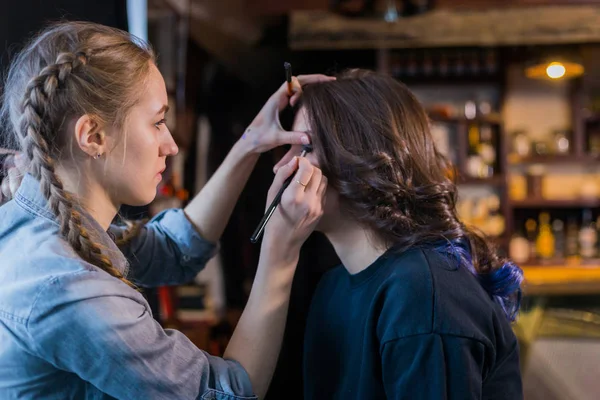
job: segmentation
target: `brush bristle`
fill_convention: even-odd
[[[306,144],[308,145],[303,145],[302,150],[306,152],[307,153],[308,153],[312,152],[313,148],[311,144]]]

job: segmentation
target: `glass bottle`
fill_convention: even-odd
[[[579,252],[579,240],[578,235],[579,231],[576,219],[571,215],[567,220],[566,228],[565,233],[565,252],[567,257],[573,257],[578,256]]]
[[[554,256],[557,258],[564,258],[566,249],[565,250],[566,244],[566,239],[564,227],[564,222],[560,219],[555,219],[552,223],[552,231],[554,235]]]
[[[582,222],[581,227],[579,231],[579,239],[580,253],[581,257],[587,259],[595,257],[596,255],[597,234],[595,225],[592,218],[592,211],[587,208],[583,210],[582,217]]]
[[[530,259],[536,259],[536,239],[537,223],[534,218],[530,218],[526,220],[525,226],[527,238],[529,242],[530,248],[529,255],[530,253]]]
[[[550,217],[548,213],[542,212],[539,216],[539,225],[538,234],[536,240],[536,253],[540,259],[549,259],[554,256],[555,240],[550,224]]]

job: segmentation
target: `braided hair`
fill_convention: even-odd
[[[128,111],[136,102],[136,91],[145,79],[154,56],[150,48],[125,32],[97,24],[80,22],[68,22],[54,25],[37,35],[12,62],[5,88],[2,116],[3,126],[17,138],[21,149],[29,161],[29,172],[40,182],[40,188],[59,224],[59,234],[82,259],[94,265],[129,285],[133,286],[114,265],[98,244],[93,241],[91,234],[82,222],[82,207],[75,195],[67,191],[55,170],[69,143],[66,128],[68,121],[86,114],[91,115],[98,124],[112,124],[122,127]]]

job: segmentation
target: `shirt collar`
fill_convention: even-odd
[[[82,216],[82,224],[89,231],[91,240],[100,245],[102,253],[109,257],[114,266],[125,276],[128,274],[128,262],[123,254],[116,245],[114,241],[109,235],[89,213],[80,208],[79,210]],[[23,179],[19,188],[15,196],[16,201],[20,202],[36,214],[44,217],[52,221],[53,223],[58,224],[56,217],[50,209],[48,203],[41,190],[39,181],[30,174],[26,174]]]

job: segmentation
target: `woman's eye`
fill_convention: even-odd
[[[156,123],[155,122],[155,127],[158,129],[160,129],[160,126],[165,124],[166,123],[166,119],[164,118],[162,119]]]

